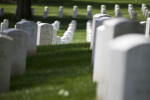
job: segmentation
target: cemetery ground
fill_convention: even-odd
[[[128,10],[127,9],[129,3],[132,3],[136,12],[138,13],[138,20],[145,20],[145,19],[141,11],[141,3],[146,3],[149,8],[150,6],[150,2],[145,0],[146,1],[138,0],[108,0],[110,1],[104,0],[99,1],[97,0],[50,0],[44,0],[46,1],[38,0],[34,0],[32,6],[35,10],[35,14],[31,20],[35,22],[39,21],[52,24],[56,20],[60,20],[60,30],[56,35],[62,36],[67,28],[70,21],[73,20],[72,15],[72,7],[77,4],[78,8],[78,16],[76,20],[77,22],[77,30],[75,31],[73,40],[71,44],[55,45],[38,46],[36,55],[27,57],[26,71],[25,75],[17,77],[11,77],[10,92],[0,94],[0,100],[95,100],[96,92],[96,84],[92,82],[92,76],[93,68],[91,64],[91,50],[89,49],[90,45],[89,43],[86,43],[86,33],[85,29],[86,29],[87,16],[87,12],[86,8],[88,4],[92,6],[92,14],[100,13],[100,5],[105,4],[107,7],[107,14],[114,16],[114,5],[119,3],[123,17],[129,18]],[[9,19],[10,23],[9,27],[13,27],[19,20],[14,20],[14,14],[16,6],[15,4],[0,4],[0,7],[4,8],[4,16],[0,18],[0,23],[5,19]],[[58,18],[58,10],[60,5],[64,6],[64,15],[62,19]],[[47,19],[43,19],[43,11],[45,6],[49,6],[49,16]]]

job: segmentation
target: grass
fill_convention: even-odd
[[[107,7],[107,13],[112,16],[114,16],[114,6],[116,3],[120,5],[123,16],[129,18],[129,13],[128,15],[127,8],[129,3],[133,4],[135,10],[138,14],[138,21],[145,20],[145,19],[141,11],[141,3],[146,3],[149,8],[150,6],[150,1],[148,0],[90,0],[37,0],[33,0],[33,6],[32,6],[35,10],[35,16],[30,20],[35,21],[40,21],[48,23],[51,23],[58,19],[61,23],[60,30],[57,35],[62,36],[72,19],[72,9],[73,5],[79,5],[78,14],[77,23],[77,29],[75,32],[73,40],[71,44],[61,45],[55,45],[37,46],[37,54],[34,56],[27,57],[26,71],[25,75],[21,76],[11,77],[10,92],[6,93],[0,93],[0,100],[95,100],[96,96],[96,84],[92,82],[92,71],[93,69],[91,63],[91,52],[89,49],[89,43],[86,43],[86,33],[85,31],[87,19],[86,16],[86,9],[87,5],[92,5],[93,9],[92,11],[93,15],[100,12],[100,5],[104,3]],[[16,6],[15,4],[7,4],[1,3],[0,6],[5,9],[5,15],[2,17],[0,17],[0,22],[2,22],[4,18],[9,19],[10,23],[10,27],[14,27],[15,23],[19,20],[14,20],[14,14]],[[48,4],[50,11],[49,16],[46,20],[42,18],[44,6],[47,6]],[[58,6],[64,5],[64,17],[61,19],[58,18]],[[62,91],[66,91],[65,94],[61,93]]]

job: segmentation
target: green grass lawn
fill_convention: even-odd
[[[146,20],[142,14],[141,9],[141,3],[146,3],[150,9],[150,0],[93,0],[33,0],[33,8],[35,8],[35,16],[30,20],[35,21],[40,21],[50,23],[54,22],[55,20],[59,20],[61,24],[60,30],[57,35],[62,36],[72,19],[72,9],[73,5],[79,5],[78,14],[77,23],[77,29],[75,32],[73,40],[71,44],[63,45],[57,45],[37,46],[37,54],[34,56],[27,57],[26,71],[25,75],[16,77],[11,77],[10,92],[6,93],[0,93],[0,100],[95,100],[96,96],[96,84],[92,82],[92,76],[93,68],[91,64],[91,52],[89,48],[90,44],[86,42],[86,33],[85,31],[87,19],[86,16],[86,9],[87,5],[92,5],[93,8],[92,13],[95,14],[100,12],[100,5],[104,3],[107,7],[107,13],[112,16],[114,16],[114,5],[119,4],[121,8],[121,12],[123,13],[123,16],[129,18],[127,8],[129,3],[132,3],[136,12],[138,13],[138,20]],[[9,19],[10,23],[10,27],[13,28],[15,24],[18,20],[14,20],[14,14],[16,6],[15,4],[5,4],[1,3],[0,6],[5,9],[5,16],[0,17],[0,22],[2,22],[4,18]],[[48,19],[44,19],[42,18],[44,6],[49,6],[50,11]],[[58,6],[64,6],[64,17],[61,19],[58,18]]]

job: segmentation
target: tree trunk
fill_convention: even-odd
[[[31,10],[31,0],[17,0],[17,5],[16,18],[19,19],[25,18],[26,19],[30,19],[32,17]]]

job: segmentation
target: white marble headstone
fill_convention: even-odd
[[[133,32],[140,33],[139,24],[138,22],[131,20],[123,18],[115,18],[113,19],[107,20],[103,22],[104,27],[103,28],[99,27],[98,26],[97,31],[96,44],[98,44],[95,48],[95,58],[94,62],[93,77],[93,81],[97,82],[98,86],[98,87],[102,88],[97,90],[97,97],[102,99],[107,100],[108,94],[108,89],[109,85],[108,80],[108,69],[109,71],[108,64],[109,55],[108,48],[108,43],[116,37],[122,35],[130,33],[135,33]]]
[[[100,17],[95,20],[95,27],[94,31],[95,29],[94,34],[93,46],[92,53],[92,65],[94,63],[95,49],[96,42],[96,38],[98,33],[97,32],[97,27],[101,26],[102,24],[103,26],[103,22],[106,20],[110,19],[112,17],[106,14],[102,14]],[[99,32],[99,34],[100,34],[100,33]]]
[[[53,34],[53,26],[51,24],[45,23],[40,23],[42,24],[38,24],[38,30],[37,41],[37,45],[47,45],[52,44]]]
[[[24,20],[24,21],[17,22],[16,27],[18,29],[20,29],[26,32],[27,34],[28,32],[27,37],[27,55],[35,55],[36,51],[36,47],[37,37],[37,24],[35,22],[29,21]]]
[[[11,72],[12,56],[12,50],[13,46],[12,41],[14,40],[10,37],[5,35],[0,34],[0,63],[1,61],[0,66],[0,93],[4,92],[8,92],[9,90],[10,82]]]
[[[150,39],[150,18],[147,18],[146,24],[145,37]]]
[[[27,33],[21,30],[17,29],[6,29],[8,30],[4,30],[2,34],[4,34],[10,36],[13,40],[13,48],[12,52],[13,51],[12,55],[12,59],[11,74],[14,75],[23,75],[25,73],[26,65],[27,48]]]
[[[0,8],[0,16],[4,16],[4,8]]]
[[[4,24],[5,22],[5,28],[8,29],[9,25],[9,20],[8,19],[4,19],[3,22]]]
[[[89,5],[87,7],[87,18],[90,18],[88,19],[92,18],[92,7],[93,6]]]
[[[78,12],[78,6],[73,6],[73,18],[77,18]]]
[[[60,5],[58,13],[58,17],[61,18],[63,17],[63,12],[64,8],[65,7],[61,6]]]
[[[106,100],[150,100],[150,97],[149,93],[150,89],[150,60],[149,62],[150,56],[150,41],[144,38],[144,35],[139,35],[135,33],[136,34],[133,34],[121,36],[113,40],[110,45],[110,54],[108,78],[109,83],[108,94],[108,99]]]
[[[94,15],[93,16],[92,29],[91,42],[90,49],[93,49],[94,39],[95,34],[97,26],[96,28],[95,25],[96,27],[95,21],[96,23],[96,19],[101,18],[99,17],[106,16],[107,17],[109,15],[105,14],[96,14]]]

